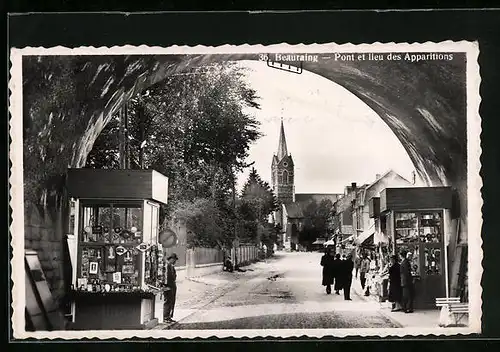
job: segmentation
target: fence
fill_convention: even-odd
[[[236,253],[238,265],[241,266],[247,265],[259,259],[259,250],[257,247],[249,245],[244,245],[237,248]]]
[[[181,265],[177,267],[178,279],[180,281],[185,278],[194,278],[222,271],[223,267],[224,253],[222,250],[214,248],[199,248],[186,249],[185,252],[179,251],[179,257],[185,256],[185,265]],[[238,248],[231,250],[231,257],[233,262],[237,262],[239,267],[247,265],[264,258],[263,254],[256,246],[250,245],[243,245]]]
[[[194,248],[194,261],[195,265],[200,265],[216,263],[222,263],[223,261],[223,251],[220,250],[215,248]]]

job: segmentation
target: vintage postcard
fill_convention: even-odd
[[[479,85],[478,43],[448,41],[439,43],[404,43],[225,46],[217,47],[137,47],[21,48],[11,49],[10,105],[11,221],[12,325],[15,339],[148,338],[268,337],[431,336],[481,333],[481,209]]]

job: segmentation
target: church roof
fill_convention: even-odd
[[[299,204],[295,203],[287,203],[289,204],[284,204],[288,218],[303,218],[304,216],[302,212],[302,210]]]
[[[272,164],[272,166],[277,165],[279,162],[279,160],[278,160],[276,155],[273,155]]]
[[[287,156],[289,154],[288,153],[285,134],[284,129],[283,121],[281,121],[281,126],[279,139],[279,143],[278,148],[277,157],[279,161],[283,159],[283,157]]]
[[[325,199],[328,199],[332,201],[332,203],[336,202],[342,195],[343,194],[330,193],[326,194],[314,193],[296,193],[295,196],[295,201],[301,203],[311,202],[313,201],[320,202]]]

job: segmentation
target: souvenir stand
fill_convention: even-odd
[[[448,232],[451,221],[450,213],[452,205],[452,190],[448,187],[414,187],[410,188],[387,188],[380,193],[380,216],[385,218],[385,224],[392,253],[400,255],[402,251],[411,252],[412,256],[411,266],[415,284],[415,308],[429,308],[435,306],[435,298],[446,296],[448,284],[447,276],[448,274],[445,236]]]
[[[144,329],[149,328],[159,323],[155,316],[155,302],[159,297],[159,287],[163,277],[163,267],[162,248],[158,242],[159,212],[160,203],[167,203],[168,187],[168,178],[153,170],[114,170],[92,169],[69,169],[67,175],[68,195],[75,200],[74,235],[76,245],[73,246],[72,264],[73,274],[71,291],[69,295],[72,302],[72,328],[89,330]]]
[[[388,298],[388,264],[390,264],[390,257],[392,254],[392,249],[391,240],[387,233],[386,220],[385,216],[381,216],[380,211],[380,197],[373,197],[368,201],[369,209],[369,217],[374,219],[374,245],[376,249],[376,254],[379,270],[377,274],[377,291],[379,302],[385,302]]]

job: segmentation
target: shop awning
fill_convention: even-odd
[[[352,235],[342,240],[341,243],[345,243],[350,241],[354,239],[354,235]]]
[[[334,246],[335,244],[336,243],[332,240],[329,240],[327,241],[322,245],[327,246]]]
[[[389,243],[389,239],[387,236],[380,232],[375,232],[374,239],[374,244],[387,244]]]
[[[325,243],[326,239],[324,238],[318,238],[311,244],[316,245],[320,245]]]
[[[375,226],[373,225],[368,229],[364,231],[356,238],[355,243],[358,245],[368,244],[369,245],[373,245],[373,243],[374,239],[373,239],[375,232]]]

